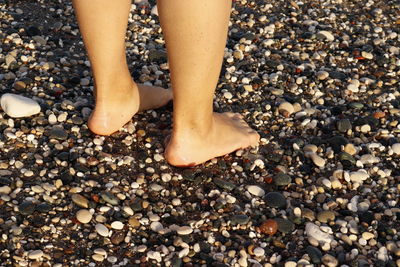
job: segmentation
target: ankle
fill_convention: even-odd
[[[96,85],[95,90],[95,95],[96,103],[100,103],[119,102],[125,100],[131,99],[133,97],[138,99],[138,88],[136,84],[131,79],[130,81],[120,82],[113,83],[107,84]]]
[[[214,127],[214,117],[213,119],[212,115],[210,119],[200,120],[189,120],[178,122],[174,122],[174,127],[172,135],[176,140],[190,140],[194,138],[199,139],[205,139],[212,131]]]

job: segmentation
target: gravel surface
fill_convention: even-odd
[[[235,1],[223,67],[215,101],[215,110],[240,112],[262,136],[260,148],[251,150],[242,150],[192,169],[172,168],[163,158],[163,139],[170,129],[172,106],[139,114],[122,130],[109,137],[94,136],[85,124],[93,106],[93,81],[70,1],[0,1],[0,266],[312,266],[400,266],[400,167],[400,83],[400,3],[396,0],[341,0],[307,1],[271,0]],[[137,81],[168,87],[169,79],[165,48],[154,3],[134,0],[127,35],[127,54],[132,75]]]

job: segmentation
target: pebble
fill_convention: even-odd
[[[285,186],[291,183],[292,181],[291,177],[288,175],[284,173],[278,173],[278,174],[274,176],[273,180],[274,180],[275,185],[280,186]]]
[[[307,222],[305,227],[306,233],[307,236],[312,238],[316,240],[320,243],[329,243],[329,244],[333,241],[333,237],[327,233],[321,231],[319,227],[316,225],[310,222]]]
[[[329,211],[330,210],[326,211],[322,211],[317,214],[317,220],[323,223],[328,223],[326,222],[334,221],[335,219],[335,215],[333,211]]]
[[[61,267],[62,262],[91,266],[162,265],[173,266],[288,266],[400,266],[400,254],[397,222],[399,189],[398,180],[400,94],[397,89],[399,83],[400,51],[396,0],[381,5],[376,1],[330,1],[321,7],[302,1],[242,1],[232,6],[231,19],[218,92],[213,104],[217,110],[242,113],[249,125],[262,135],[258,148],[242,149],[225,157],[219,157],[194,168],[178,169],[169,165],[164,156],[163,138],[168,134],[172,115],[171,106],[139,113],[121,129],[106,137],[93,134],[87,126],[87,121],[94,107],[92,66],[84,54],[78,25],[74,19],[72,7],[65,1],[28,1],[6,5],[2,10],[0,38],[0,95],[12,93],[33,100],[42,109],[36,114],[19,118],[10,116],[0,108],[0,188],[2,265]],[[139,62],[131,68],[132,77],[144,84],[169,87],[169,66],[155,1],[134,0],[129,14],[126,44],[128,62]],[[34,250],[42,250],[43,257],[31,260],[29,254]],[[177,230],[185,224],[190,234],[180,235]],[[85,225],[80,213],[93,217]],[[102,225],[104,236],[100,235],[96,224]],[[40,21],[48,21],[51,25],[47,27]],[[317,229],[313,233],[308,223]]]
[[[287,102],[284,102],[280,104],[278,108],[279,112],[285,116],[285,117],[289,117],[290,115],[294,113],[295,110],[293,105],[291,103]]]
[[[250,219],[250,217],[244,214],[239,214],[237,215],[233,215],[230,219],[232,225],[236,225],[240,224],[244,225],[248,223]]]
[[[118,230],[120,230],[124,228],[124,224],[120,221],[115,221],[111,223],[111,228]]]
[[[294,223],[287,219],[277,218],[275,218],[276,223],[277,221],[278,226],[278,230],[283,233],[288,234],[294,231],[295,230],[295,226]]]
[[[277,232],[278,228],[278,224],[276,220],[269,219],[262,223],[259,228],[262,233],[269,235],[273,235]]]
[[[346,133],[347,131],[352,129],[352,125],[349,119],[342,119],[338,121],[336,125],[339,132]]]
[[[176,230],[179,235],[188,235],[192,233],[193,231],[193,229],[189,226],[182,226],[180,227]]]
[[[392,149],[394,154],[399,155],[400,155],[400,143],[396,143],[392,145],[391,148]]]
[[[150,229],[155,232],[159,233],[164,229],[163,225],[159,222],[152,222],[150,225]]]
[[[95,228],[97,233],[102,236],[105,237],[107,237],[109,235],[109,231],[107,227],[105,225],[101,224],[96,224]]]
[[[332,33],[328,31],[322,30],[317,33],[317,37],[322,38],[320,39],[326,40],[330,42],[334,41],[335,39],[335,38]]]
[[[326,71],[318,71],[317,74],[317,78],[320,80],[324,80],[328,78],[329,77],[329,73]]]
[[[72,201],[78,206],[84,208],[88,208],[89,206],[89,201],[88,199],[84,197],[79,194],[75,193],[76,194],[72,194],[71,197]]]
[[[1,107],[7,115],[13,118],[29,117],[33,115],[38,114],[41,110],[40,106],[35,100],[19,95],[8,93],[2,95],[0,101]]]
[[[44,254],[42,250],[35,250],[30,252],[29,251],[28,257],[29,259],[33,259],[36,260],[42,258]]]
[[[251,185],[247,187],[247,191],[253,195],[255,196],[262,197],[265,195],[265,191],[261,188],[259,186],[253,185]]]
[[[309,156],[315,165],[322,168],[325,166],[326,162],[324,159],[315,153],[309,153]]]
[[[322,258],[322,262],[325,266],[330,267],[335,267],[339,265],[339,260],[338,262],[337,258],[329,254],[325,254]]]
[[[31,215],[35,210],[35,204],[33,202],[29,201],[23,201],[19,206],[19,212],[23,215]]]
[[[0,187],[0,194],[5,194],[7,195],[11,193],[12,189],[8,186],[4,186]]]
[[[356,182],[362,184],[365,180],[369,178],[369,176],[367,172],[359,170],[360,171],[351,172],[350,175],[350,179],[352,182]]]
[[[114,195],[110,192],[109,191],[105,191],[100,194],[101,198],[107,203],[111,204],[112,205],[118,205],[120,200]]]
[[[218,178],[214,178],[213,181],[217,186],[223,189],[228,191],[232,191],[236,186],[235,184],[225,180]]]
[[[90,222],[92,218],[92,214],[87,210],[86,209],[82,209],[77,212],[76,217],[78,221],[85,224]]]
[[[256,257],[261,257],[265,255],[265,250],[263,249],[264,248],[258,247],[254,249],[253,252]]]
[[[284,208],[286,205],[286,199],[281,193],[275,192],[269,192],[265,197],[264,199],[267,205],[274,208]]]

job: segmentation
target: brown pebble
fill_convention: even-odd
[[[13,86],[14,88],[15,89],[19,91],[19,90],[23,90],[27,87],[26,86],[25,82],[21,81],[16,81],[18,82],[15,82]]]
[[[272,219],[269,219],[262,223],[262,224],[259,228],[262,233],[270,235],[274,235],[277,231],[278,229],[278,225],[276,221]]]
[[[375,112],[373,115],[374,118],[379,119],[385,117],[385,112],[383,112],[377,111],[379,112]]]
[[[137,228],[140,227],[140,223],[136,218],[132,217],[131,217],[128,222],[129,222],[129,226],[130,224],[133,228]]]

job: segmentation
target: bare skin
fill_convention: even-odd
[[[166,158],[169,163],[176,166],[191,166],[200,164],[210,159],[227,154],[241,148],[258,145],[259,135],[246,124],[239,114],[227,113],[219,114],[213,112],[213,97],[221,67],[226,39],[231,6],[231,0],[163,0],[158,2],[160,18],[167,45],[174,99],[173,130],[165,152]],[[73,0],[80,28],[89,57],[95,81],[95,91],[96,105],[87,125],[96,134],[108,135],[116,131],[132,117],[136,112],[165,105],[172,97],[172,92],[158,87],[144,87],[133,82],[127,66],[124,41],[131,0],[110,1],[106,0]]]
[[[110,1],[108,0],[74,0],[73,2],[79,25],[88,54],[94,76],[95,86],[95,100],[96,104],[88,122],[89,129],[96,134],[103,135],[109,135],[117,131],[133,117],[137,112],[152,109],[158,108],[168,103],[172,98],[172,90],[168,90],[158,87],[148,86],[137,84],[132,80],[128,67],[126,59],[125,42],[125,36],[127,27],[128,17],[130,11],[131,1],[127,0]]]
[[[165,152],[166,159],[171,165],[180,166],[192,166],[197,165],[216,157],[222,156],[239,149],[258,145],[259,137],[258,133],[251,129],[239,114],[229,113],[218,114],[213,112],[213,97],[221,68],[226,41],[231,5],[232,0],[175,0],[171,1],[159,0],[158,5],[160,19],[167,46],[172,85],[174,92],[174,127]]]

